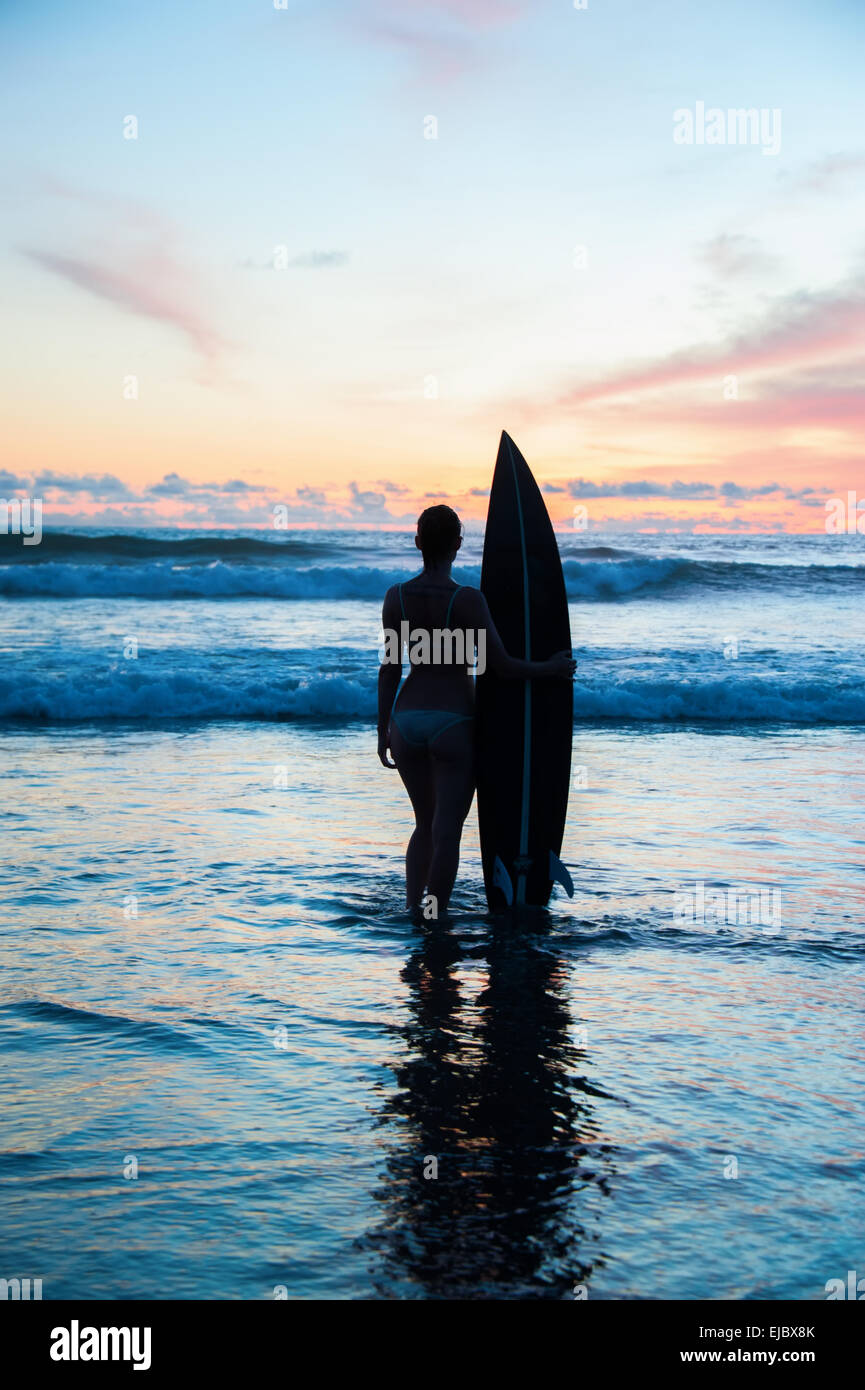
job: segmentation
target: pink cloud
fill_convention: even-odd
[[[718,345],[699,344],[641,368],[619,372],[566,393],[559,404],[573,406],[617,396],[668,389],[724,375],[757,372],[802,364],[816,364],[827,358],[842,356],[865,345],[865,275],[860,275],[839,290],[823,292],[800,291],[774,301],[758,325]]]
[[[376,0],[371,8],[378,13],[386,9],[397,17],[416,16],[435,21],[439,20],[444,13],[455,19],[466,28],[482,29],[512,23],[527,7],[527,0],[393,0],[388,4],[382,4],[380,0]]]
[[[720,377],[715,400],[697,399],[668,399],[642,402],[638,409],[640,423],[647,424],[706,426],[714,430],[753,430],[771,435],[782,429],[801,427],[822,427],[853,435],[865,433],[865,396],[860,387],[820,379],[803,381],[798,378],[765,386],[758,394],[750,395],[747,381],[739,380],[739,399],[722,400]],[[615,451],[602,445],[596,447],[607,453]]]
[[[451,14],[467,26],[482,28],[511,23],[515,19],[527,8],[525,0],[417,0],[413,3],[405,4],[403,0],[400,8],[420,11],[432,15],[443,10]]]
[[[482,58],[475,41],[482,32],[505,27],[518,19],[528,9],[527,0],[391,0],[387,3],[367,0],[365,4],[353,6],[347,13],[352,27],[374,41],[405,51],[414,59],[424,80],[449,81],[480,62]]]
[[[472,50],[462,35],[449,34],[440,36],[414,30],[396,23],[371,19],[358,25],[368,37],[405,52],[417,62],[421,72],[425,78],[447,81],[457,76],[470,66]]]
[[[195,299],[188,272],[168,253],[159,249],[152,249],[132,257],[127,265],[113,267],[91,260],[26,248],[24,252],[31,260],[97,298],[107,301],[134,314],[161,322],[182,332],[206,361],[214,363],[228,345],[210,323]]]
[[[797,427],[820,427],[860,434],[865,431],[865,399],[861,391],[846,390],[831,392],[801,392],[758,399],[726,403],[708,409],[698,408],[694,413],[686,412],[686,418],[696,418],[707,423],[736,427],[772,430]]]
[[[128,197],[79,187],[51,175],[34,173],[29,183],[36,194],[78,205],[84,216],[74,232],[66,225],[66,244],[75,239],[84,250],[58,251],[29,246],[21,250],[31,261],[90,295],[134,315],[154,320],[182,333],[210,369],[230,347],[215,325],[205,289],[195,268],[188,263],[181,250],[177,227],[152,208]]]

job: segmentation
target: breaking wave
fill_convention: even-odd
[[[206,599],[265,598],[276,600],[380,600],[388,586],[406,579],[414,572],[362,565],[304,566],[284,562],[263,564],[214,559],[207,563],[174,563],[168,559],[136,563],[111,564],[52,560],[0,566],[0,594],[7,597],[80,598]],[[865,565],[773,565],[663,557],[636,557],[625,559],[565,560],[563,567],[568,596],[576,600],[612,601],[645,595],[685,596],[700,590],[755,590],[860,585],[865,584]],[[454,573],[459,582],[479,585],[481,567],[466,565]]]
[[[119,668],[73,675],[31,675],[27,681],[0,679],[0,719],[6,722],[163,721],[315,721],[337,724],[374,720],[376,713],[376,676],[322,675],[298,680],[275,676],[219,678],[213,671],[178,670],[152,674]],[[778,682],[768,678],[732,678],[683,681],[638,678],[574,684],[575,721],[761,723],[806,724],[865,724],[865,683],[850,680],[839,683],[816,679]]]

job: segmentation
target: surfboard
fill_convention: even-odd
[[[555,880],[573,893],[570,877],[559,859],[569,792],[574,691],[569,680],[503,678],[488,669],[477,678],[477,803],[485,888],[490,909],[497,912],[513,905],[546,906]],[[514,441],[503,431],[492,483],[482,559],[481,587],[506,650],[513,656],[540,661],[572,645],[562,564],[553,528],[538,485]]]

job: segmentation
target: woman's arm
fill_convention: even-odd
[[[391,711],[402,674],[402,644],[400,638],[400,610],[396,592],[390,588],[385,597],[382,612],[382,626],[385,636],[385,658],[380,666],[378,676],[378,756],[385,767],[392,768],[397,765],[387,758],[388,746],[388,730]],[[388,640],[389,633],[396,635]]]
[[[474,611],[468,615],[472,622],[464,618],[463,622],[485,632],[487,665],[498,675],[505,678],[525,679],[530,678],[572,678],[576,667],[576,662],[569,650],[562,651],[543,661],[531,661],[511,656],[506,650],[492,618],[485,596],[478,590],[471,590],[470,602]]]

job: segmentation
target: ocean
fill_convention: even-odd
[[[451,924],[413,925],[403,910],[402,854],[413,822],[401,782],[375,756],[375,692],[383,590],[418,568],[410,534],[344,531],[45,533],[38,547],[0,536],[0,736],[4,756],[0,1192],[5,1277],[41,1278],[46,1298],[824,1299],[826,1283],[864,1265],[863,962],[865,955],[865,536],[560,534],[576,657],[573,787],[563,853],[576,887],[520,927],[486,916],[474,808],[467,823]],[[481,533],[469,530],[454,577],[479,582]]]

